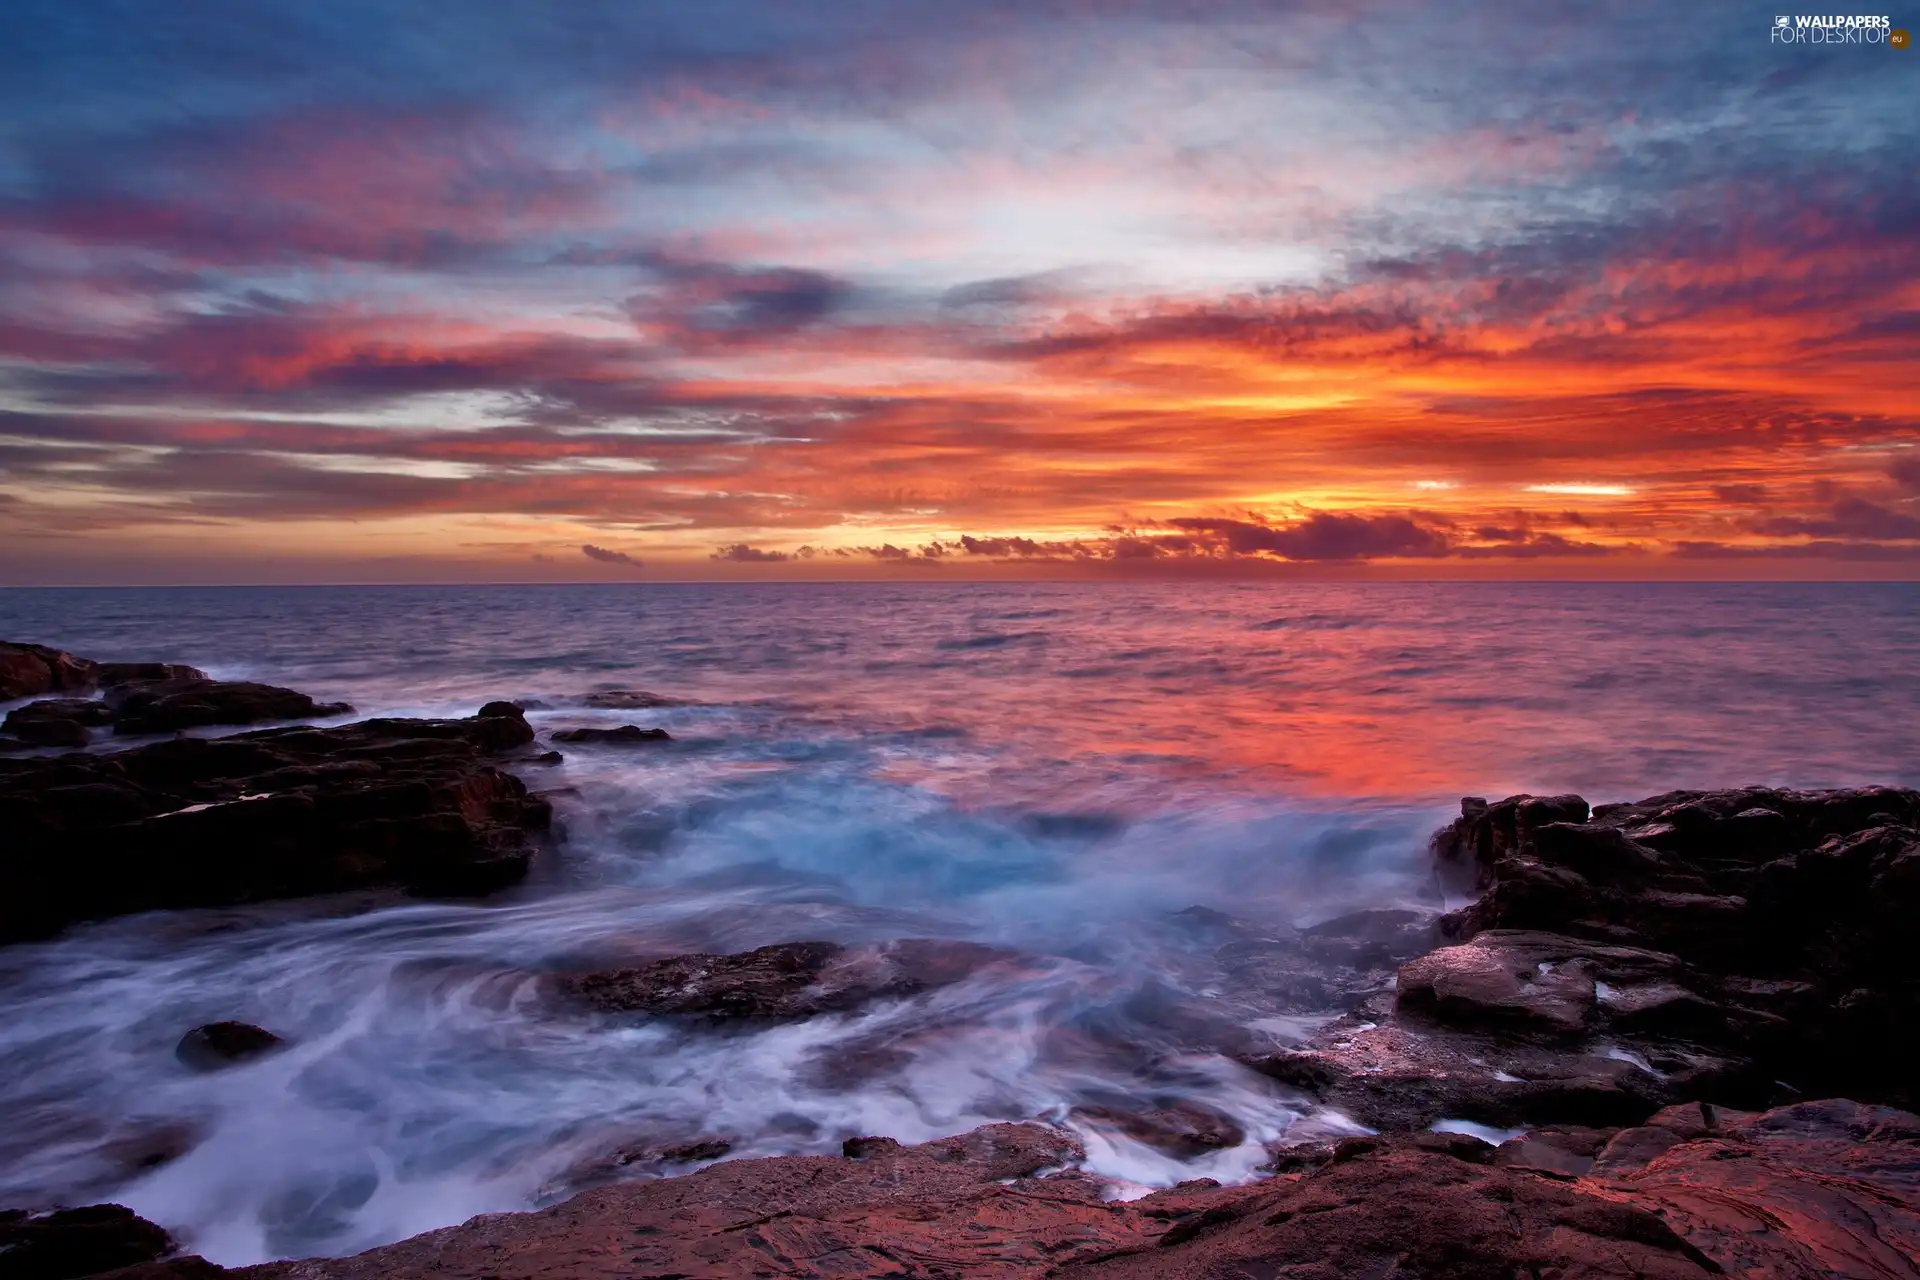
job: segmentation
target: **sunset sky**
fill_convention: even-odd
[[[1920,577],[1920,52],[1873,45],[1776,46],[1758,6],[820,0],[386,2],[7,0],[0,27],[0,584],[1268,574],[1691,577]]]

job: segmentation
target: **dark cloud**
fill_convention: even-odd
[[[1736,545],[1708,540],[1681,540],[1672,544],[1671,555],[1681,559],[1759,561],[1811,560],[1889,562],[1920,565],[1920,547],[1872,542],[1820,539],[1803,543],[1767,546]]]
[[[1847,497],[1834,502],[1827,518],[1777,517],[1750,522],[1747,527],[1753,532],[1764,536],[1782,538],[1804,536],[1825,539],[1852,539],[1882,541],[1920,539],[1920,516],[1895,511],[1857,497]]]
[[[634,568],[642,567],[642,562],[627,553],[590,544],[584,544],[580,549],[584,556],[599,563],[623,565]]]
[[[1403,515],[1372,516],[1319,512],[1295,524],[1277,526],[1230,519],[1204,518],[1176,518],[1166,523],[1194,533],[1210,535],[1223,541],[1227,550],[1238,555],[1271,554],[1290,560],[1335,561],[1398,557],[1436,557],[1448,552],[1446,536]]]
[[[1036,540],[1023,537],[996,537],[982,538],[963,534],[958,541],[967,554],[992,557],[1035,557],[1047,555],[1048,549]]]
[[[711,560],[741,563],[778,563],[796,559],[795,554],[774,550],[757,548],[744,543],[725,545],[710,555]],[[803,552],[811,555],[811,548],[803,548]]]
[[[1737,483],[1713,485],[1712,492],[1720,501],[1732,505],[1750,506],[1764,504],[1770,495],[1765,484],[1751,483]]]

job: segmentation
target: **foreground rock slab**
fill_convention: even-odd
[[[990,1280],[1244,1280],[1245,1276],[1338,1280],[1358,1276],[1507,1280],[1514,1276],[1671,1278],[1742,1275],[1784,1280],[1833,1276],[1907,1279],[1920,1272],[1920,1116],[1836,1099],[1753,1115],[1692,1106],[1661,1113],[1650,1126],[1616,1133],[1542,1135],[1602,1150],[1590,1174],[1567,1173],[1456,1133],[1351,1138],[1300,1163],[1303,1171],[1231,1188],[1202,1179],[1130,1202],[1105,1201],[1099,1181],[1062,1168],[1085,1154],[1070,1134],[1038,1124],[1001,1124],[910,1148],[878,1137],[849,1141],[845,1157],[782,1157],[721,1163],[686,1176],[600,1188],[541,1212],[493,1214],[352,1257],[279,1262],[225,1272],[189,1257],[126,1273],[124,1280],[207,1274],[258,1280],[614,1280],[743,1280],[747,1277],[984,1277]]]
[[[113,753],[0,760],[0,827],[9,835],[0,853],[0,943],[48,936],[73,923],[144,910],[225,905],[389,885],[424,894],[461,895],[491,891],[522,879],[552,808],[492,760],[533,740],[519,707],[493,702],[474,718],[441,720],[376,719],[332,728],[293,727],[211,739],[183,738]]]
[[[1083,1179],[1034,1177],[1081,1154],[1069,1135],[1037,1125],[996,1125],[917,1147],[883,1147],[865,1158],[787,1157],[724,1163],[678,1178],[599,1189],[539,1213],[491,1215],[352,1258],[274,1264],[242,1270],[249,1280],[373,1280],[568,1277],[930,1276],[1025,1277],[1127,1246],[1166,1227],[1134,1207],[1101,1203],[1097,1186]]]
[[[747,952],[727,955],[696,954],[670,957],[638,967],[566,977],[561,984],[576,999],[603,1012],[688,1016],[715,1023],[743,1020],[785,1020],[848,1011],[879,1000],[908,998],[962,980],[988,965],[1018,962],[1016,954],[967,942],[907,939],[862,948],[818,941],[775,944]]]

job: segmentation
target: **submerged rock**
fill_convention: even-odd
[[[188,1032],[176,1046],[175,1057],[194,1071],[209,1072],[259,1058],[284,1047],[284,1039],[256,1025],[233,1021],[224,1021],[205,1025]]]
[[[621,710],[644,710],[688,705],[678,699],[642,690],[609,689],[590,693],[581,700],[583,705],[595,708]]]
[[[1071,1109],[1068,1117],[1090,1129],[1119,1134],[1176,1159],[1189,1160],[1207,1153],[1237,1147],[1247,1140],[1245,1130],[1231,1117],[1203,1104],[1190,1101],[1176,1101],[1164,1106],[1135,1109],[1105,1106],[1082,1106]]]
[[[691,1016],[718,1023],[746,1019],[798,1019],[851,1010],[880,1000],[906,998],[960,981],[986,966],[1016,960],[1014,953],[972,943],[911,939],[862,948],[818,941],[777,944],[731,955],[694,954],[663,959],[643,966],[564,978],[563,988],[599,1011]]]
[[[524,877],[538,834],[551,823],[551,806],[487,758],[532,742],[533,732],[517,711],[453,720],[373,720],[329,728],[279,728],[212,739],[182,738],[114,753],[0,760],[0,826],[9,836],[0,857],[0,942],[47,936],[76,921],[160,908],[226,905],[391,884],[421,894],[472,894],[494,890]]]
[[[612,728],[596,728],[590,727],[556,731],[551,734],[552,741],[568,743],[622,745],[654,743],[672,741],[666,730],[657,728],[643,728],[630,724]]]

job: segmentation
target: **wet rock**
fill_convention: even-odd
[[[536,1201],[553,1201],[600,1186],[638,1177],[673,1176],[686,1173],[686,1165],[716,1161],[730,1153],[733,1143],[728,1139],[708,1136],[690,1139],[667,1137],[656,1131],[651,1133],[630,1133],[579,1159],[538,1190]]]
[[[643,690],[610,689],[590,693],[581,700],[583,705],[594,708],[620,710],[644,710],[688,705],[681,700]]]
[[[1082,1106],[1073,1108],[1069,1117],[1090,1129],[1120,1134],[1176,1159],[1189,1160],[1216,1151],[1237,1147],[1247,1140],[1245,1130],[1231,1117],[1199,1102],[1175,1101],[1166,1105],[1135,1110],[1104,1106]]]
[[[1434,835],[1429,846],[1438,876],[1446,887],[1460,891],[1485,887],[1493,864],[1520,846],[1533,829],[1550,822],[1585,822],[1589,811],[1586,800],[1576,795],[1542,797],[1519,795],[1492,803],[1474,796],[1461,800],[1461,817]]]
[[[111,689],[123,685],[169,681],[204,681],[212,679],[206,672],[188,665],[153,662],[143,663],[99,663],[95,671],[95,682],[101,689]]]
[[[66,652],[35,644],[0,642],[0,701],[31,697],[62,691],[83,692],[94,687],[97,664]]]
[[[1668,1145],[1648,1159],[1622,1163],[1595,1183],[1655,1209],[1674,1229],[1729,1274],[1791,1276],[1910,1276],[1920,1272],[1920,1116],[1839,1099],[1799,1104],[1755,1116],[1721,1116],[1710,1130]]]
[[[1180,934],[1202,945],[1214,944],[1212,973],[1195,966],[1183,974],[1186,987],[1214,992],[1213,1009],[1168,1010],[1191,1027],[1195,1048],[1207,1044],[1224,1051],[1239,1052],[1242,1040],[1258,1040],[1243,1031],[1251,1021],[1274,1016],[1331,1015],[1348,1010],[1370,995],[1392,987],[1397,964],[1427,951],[1437,940],[1434,911],[1382,909],[1353,912],[1300,930],[1275,922],[1256,924],[1198,905],[1169,915],[1166,922]],[[1210,1031],[1202,1024],[1222,1024]]]
[[[555,731],[550,735],[554,742],[609,745],[636,745],[672,741],[665,729],[641,727],[629,724],[613,728],[596,728],[590,727]]]
[[[911,997],[964,979],[987,965],[1015,961],[1013,953],[971,943],[912,939],[859,948],[819,941],[776,944],[739,954],[675,956],[634,968],[565,977],[561,986],[574,997],[601,1011],[696,1017],[716,1023],[738,1020],[787,1020],[851,1010],[876,1001]]]
[[[1400,1006],[1424,1009],[1445,1020],[1472,1023],[1492,1021],[1529,1022],[1554,1031],[1579,1032],[1585,1028],[1596,1004],[1596,979],[1582,957],[1568,957],[1563,950],[1538,941],[1552,936],[1507,933],[1497,939],[1485,934],[1466,944],[1441,948],[1401,967],[1396,981]]]
[[[1568,1127],[1547,1126],[1503,1143],[1494,1154],[1494,1163],[1505,1167],[1563,1177],[1576,1177],[1591,1171],[1597,1157],[1617,1131],[1576,1126]]]
[[[212,739],[182,738],[114,753],[0,760],[0,826],[9,836],[0,853],[0,942],[47,936],[77,921],[160,908],[226,905],[393,884],[421,894],[472,894],[494,890],[523,878],[539,834],[551,823],[551,806],[487,758],[532,741],[532,728],[515,715],[457,720],[374,720],[330,728],[284,727]]]
[[[681,1177],[604,1187],[537,1213],[495,1214],[350,1258],[274,1263],[244,1271],[249,1280],[472,1280],[513,1274],[610,1280],[614,1277],[991,1276],[1006,1280],[1237,1280],[1244,1277],[1424,1276],[1500,1280],[1513,1276],[1696,1278],[1715,1275],[1912,1277],[1920,1257],[1920,1118],[1890,1109],[1829,1100],[1750,1116],[1696,1107],[1659,1112],[1659,1129],[1674,1140],[1653,1161],[1613,1174],[1574,1171],[1607,1145],[1605,1132],[1569,1127],[1539,1131],[1498,1150],[1464,1134],[1426,1133],[1352,1138],[1308,1151],[1277,1177],[1236,1187],[1199,1179],[1129,1202],[1106,1201],[1101,1181],[1073,1171],[1038,1177],[1084,1156],[1069,1134],[1037,1125],[999,1125],[909,1148],[886,1139],[850,1139],[846,1157],[785,1157],[727,1162]]]
[[[1710,1092],[1722,1096],[1769,1085],[1751,1080],[1746,1060],[1707,1055],[1679,1045],[1662,1046],[1628,1060],[1602,1042],[1571,1042],[1556,1031],[1533,1035],[1512,1026],[1453,1027],[1395,1013],[1389,997],[1327,1025],[1299,1049],[1241,1056],[1247,1065],[1338,1110],[1369,1127],[1386,1131],[1423,1130],[1444,1119],[1459,1119],[1502,1129],[1541,1124],[1613,1127],[1635,1124],[1690,1093]]]
[[[1552,1275],[1562,1277],[1706,1277],[1718,1270],[1700,1252],[1645,1208],[1606,1199],[1567,1182],[1495,1166],[1484,1143],[1430,1136],[1344,1142],[1332,1161],[1306,1175],[1212,1193],[1212,1200],[1154,1243],[1118,1256],[1061,1270],[1061,1277],[1155,1280],[1243,1277],[1441,1276],[1466,1278]]]
[[[84,1277],[158,1260],[174,1251],[174,1242],[165,1230],[117,1204],[102,1204],[36,1215],[20,1211],[0,1211],[0,1276],[8,1280],[65,1280],[70,1277]]]
[[[1750,788],[1718,792],[1674,792],[1632,804],[1601,805],[1583,822],[1521,820],[1525,803],[1463,808],[1463,817],[1435,839],[1436,857],[1456,865],[1471,859],[1485,891],[1477,902],[1441,921],[1446,936],[1462,943],[1498,931],[1541,931],[1671,956],[1673,971],[1620,982],[1595,972],[1602,985],[1589,1018],[1636,1037],[1686,1041],[1708,1052],[1750,1057],[1757,1073],[1784,1081],[1803,1096],[1841,1093],[1903,1105],[1920,1102],[1915,1075],[1903,1066],[1920,1054],[1920,954],[1910,945],[1910,922],[1920,915],[1920,793],[1884,787],[1816,793]],[[1505,827],[1492,818],[1496,809],[1514,816]]]
[[[5,732],[32,746],[77,748],[86,746],[91,739],[90,728],[112,723],[114,711],[105,703],[94,699],[54,698],[35,701],[9,711],[4,723]]]
[[[881,1276],[886,1275],[1032,1277],[1163,1233],[1169,1224],[1128,1206],[1102,1203],[1099,1183],[1070,1176],[1034,1180],[1036,1172],[1070,1163],[1082,1154],[1070,1134],[1037,1124],[1000,1124],[919,1146],[869,1150],[862,1157],[801,1156],[722,1162],[686,1176],[602,1187],[536,1213],[485,1215],[470,1222],[348,1259],[311,1259],[247,1269],[249,1280],[478,1280],[481,1276],[547,1275],[592,1280],[617,1277]]]
[[[1403,909],[1370,909],[1331,918],[1299,931],[1304,950],[1323,963],[1359,970],[1369,970],[1395,966],[1425,953],[1439,941],[1435,913]]]
[[[175,1056],[184,1065],[195,1071],[209,1072],[256,1059],[282,1048],[285,1043],[281,1037],[255,1025],[234,1021],[224,1021],[201,1026],[189,1031],[176,1046]]]
[[[116,735],[167,733],[197,727],[333,717],[351,713],[353,707],[344,703],[319,703],[306,694],[282,687],[252,682],[230,682],[190,677],[120,685],[107,691],[106,699],[113,711]]]

